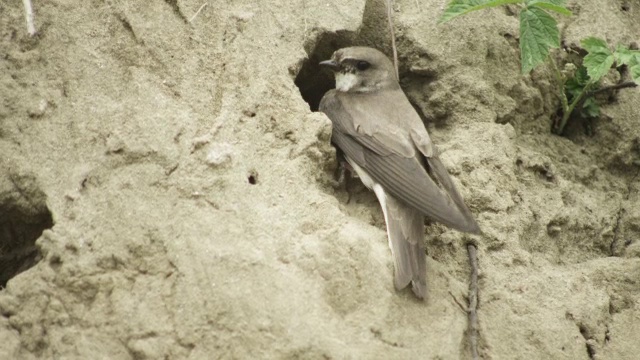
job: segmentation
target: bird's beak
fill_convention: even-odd
[[[325,66],[334,71],[338,71],[340,68],[340,64],[334,60],[326,60],[319,63],[320,66]]]

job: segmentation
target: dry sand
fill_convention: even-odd
[[[10,279],[0,295],[0,359],[470,359],[465,307],[470,270],[464,243],[477,242],[480,268],[479,349],[482,359],[636,359],[640,351],[640,89],[623,90],[602,107],[602,117],[590,124],[590,137],[579,123],[570,126],[565,137],[550,135],[551,120],[559,105],[548,68],[542,67],[526,77],[519,74],[516,19],[510,11],[495,9],[466,16],[440,26],[436,22],[445,2],[397,1],[395,11],[403,88],[423,115],[446,163],[485,233],[474,239],[436,224],[427,227],[429,299],[419,303],[408,290],[395,292],[392,282],[392,264],[381,213],[373,195],[354,181],[349,192],[334,186],[335,152],[329,143],[331,127],[325,115],[312,112],[300,93],[314,106],[331,83],[315,64],[341,45],[374,45],[390,53],[381,1],[212,1],[190,22],[203,0],[35,1],[37,38],[28,37],[20,1],[0,3],[0,269],[7,278],[28,267],[35,256],[38,264]],[[625,45],[640,41],[640,4],[636,1],[570,1],[574,16],[560,19],[564,46],[577,47],[581,38],[592,35]]]

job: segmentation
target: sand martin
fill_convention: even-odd
[[[329,117],[333,124],[332,141],[344,154],[347,161],[365,185],[374,192],[382,208],[387,229],[389,244],[395,263],[395,286],[399,291],[411,283],[414,294],[422,300],[426,294],[426,255],[424,245],[424,215],[453,228],[464,232],[480,234],[480,229],[439,158],[437,149],[433,144],[421,119],[400,87],[395,75],[394,66],[387,56],[375,49],[366,47],[349,47],[335,51],[330,59],[319,64],[328,67],[335,73],[336,89],[328,91],[321,100],[319,109]]]

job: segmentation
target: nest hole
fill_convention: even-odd
[[[36,240],[40,237],[45,229],[50,229],[54,225],[52,215],[46,205],[46,196],[37,186],[34,178],[26,176],[12,176],[11,183],[14,189],[0,189],[0,193],[6,194],[0,203],[0,288],[4,288],[9,280],[24,271],[34,266],[42,257],[39,249],[36,244]]]

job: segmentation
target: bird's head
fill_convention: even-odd
[[[336,85],[337,90],[343,92],[356,92],[360,93],[388,89],[393,89],[399,87],[395,74],[394,66],[387,56],[378,50],[367,47],[351,47],[340,49],[334,52],[330,60],[320,62],[320,65],[328,67],[335,73]]]

